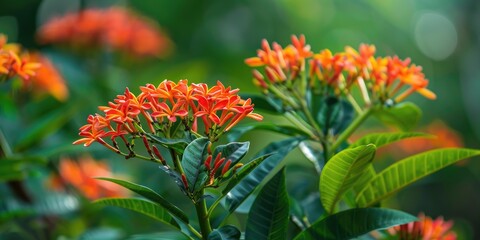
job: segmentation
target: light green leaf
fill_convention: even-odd
[[[157,204],[158,204],[164,208],[169,212],[184,222],[187,223],[190,221],[183,211],[167,200],[157,193],[151,189],[147,187],[130,182],[118,179],[108,178],[104,178],[102,177],[97,179],[103,180],[115,183],[128,189],[148,199]]]
[[[431,138],[435,136],[428,134],[424,133],[410,132],[395,132],[393,133],[374,133],[366,135],[353,143],[349,146],[352,148],[353,147],[361,146],[359,145],[374,144],[378,149],[382,146],[390,144],[404,139],[421,137],[422,138]]]
[[[108,206],[114,206],[132,210],[145,215],[151,217],[172,227],[179,229],[178,225],[169,213],[163,208],[157,204],[146,200],[133,198],[104,198],[92,202],[95,204],[100,204]]]
[[[226,206],[230,213],[232,213],[253,191],[274,168],[284,159],[287,154],[301,142],[305,138],[301,137],[296,138],[291,138],[277,142],[271,143],[265,148],[256,155],[261,156],[267,154],[274,153],[273,155],[269,156],[254,169],[231,190],[227,195],[225,200]]]
[[[335,211],[335,207],[337,203],[342,197],[344,193],[350,189],[368,168],[376,152],[376,148],[374,144],[369,144],[350,149],[346,149],[333,156],[326,164],[321,174],[319,184],[321,200],[324,207],[328,213],[332,213]]]
[[[417,220],[415,216],[396,210],[381,208],[357,208],[355,209],[351,209],[334,214],[313,223],[310,227],[303,231],[294,238],[294,240],[309,240],[314,239],[318,240],[329,239],[339,240],[346,239],[351,239],[365,234],[371,231],[379,229],[383,229],[398,225],[405,224]]]
[[[226,225],[224,226],[223,226],[218,229],[213,230],[208,236],[208,240],[236,240],[240,239],[241,233],[236,227],[230,225]]]
[[[392,107],[383,107],[378,109],[374,112],[374,116],[378,118],[382,123],[389,125],[394,125],[398,127],[404,131],[409,131],[416,127],[421,117],[422,113],[419,107],[414,104],[410,102],[405,102],[396,105]]]
[[[207,180],[207,176],[206,167],[204,166],[204,162],[208,154],[207,147],[210,142],[206,137],[196,139],[189,144],[185,149],[182,159],[181,163],[185,174],[187,179],[188,186],[188,190],[193,193],[199,190]]]
[[[356,203],[361,207],[371,206],[377,203],[405,187],[414,182],[424,177],[463,159],[480,155],[480,151],[478,150],[455,148],[450,148],[446,149],[437,149],[415,155],[402,160],[390,166],[381,172],[377,174],[375,178],[371,179],[356,197]]]
[[[245,235],[245,239],[262,240],[285,239],[288,227],[289,209],[289,202],[285,182],[285,168],[282,168],[271,180],[267,182],[258,195],[254,202],[248,215]]]

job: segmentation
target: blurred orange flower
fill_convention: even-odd
[[[7,43],[7,38],[5,34],[0,34],[0,80],[7,79],[17,75],[21,77],[26,83],[30,78],[36,74],[36,70],[40,68],[41,65],[37,62],[29,60],[28,53],[21,51],[20,45],[13,43]]]
[[[398,226],[393,227],[387,230],[390,235],[396,237],[399,239],[411,239],[434,240],[454,240],[457,238],[456,233],[450,230],[453,225],[453,221],[444,221],[443,217],[439,217],[434,220],[430,217],[426,216],[421,212],[418,217],[419,221],[409,223]],[[388,239],[392,239],[389,236]]]
[[[119,185],[106,181],[97,180],[93,177],[112,177],[112,173],[107,163],[105,162],[95,160],[89,156],[83,156],[78,161],[68,158],[61,158],[59,165],[59,176],[50,177],[49,186],[58,190],[65,188],[64,184],[69,184],[82,193],[86,198],[93,200],[102,197],[123,197],[128,195],[128,191]]]
[[[63,78],[50,60],[39,53],[36,52],[29,55],[29,59],[34,62],[39,62],[41,65],[41,67],[37,69],[35,75],[30,79],[31,87],[34,92],[43,93],[48,93],[60,101],[65,101],[68,97],[69,94],[68,89]]]
[[[114,49],[123,51],[136,56],[149,56],[164,57],[170,53],[172,45],[170,39],[165,35],[153,21],[135,14],[131,11],[120,7],[113,7],[105,9],[88,9],[78,12],[70,13],[64,16],[53,18],[39,29],[38,34],[40,43],[63,44],[81,48],[88,47],[109,47]]]

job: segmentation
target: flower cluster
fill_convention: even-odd
[[[76,47],[98,47],[107,46],[117,50],[121,50],[133,55],[140,56],[154,56],[161,57],[167,55],[171,44],[169,39],[159,28],[155,23],[143,17],[137,15],[128,10],[118,7],[112,7],[107,9],[87,9],[79,12],[71,13],[61,17],[54,18],[41,27],[38,34],[39,40],[43,43],[65,44]]]
[[[446,221],[441,217],[434,220],[422,213],[418,215],[419,221],[409,223],[398,226],[388,229],[388,233],[401,239],[411,239],[434,240],[454,240],[457,238],[455,232],[449,230],[453,227],[453,221]]]
[[[127,196],[128,192],[125,189],[118,185],[110,182],[97,180],[93,177],[113,177],[112,173],[107,163],[102,161],[97,161],[89,156],[82,156],[78,162],[69,158],[61,158],[59,166],[59,176],[52,176],[49,180],[49,186],[54,189],[60,190],[65,188],[64,184],[69,184],[82,193],[86,198],[93,200],[103,197],[118,197]]]
[[[29,60],[28,53],[22,51],[21,46],[17,44],[13,43],[7,43],[7,38],[4,34],[0,34],[0,80],[8,79],[12,77],[17,76],[21,77],[24,81],[28,81],[32,76],[35,76],[36,70],[40,68],[40,63]]]
[[[88,146],[94,142],[97,142],[116,152],[120,152],[116,142],[117,137],[130,146],[126,135],[137,136],[142,136],[149,152],[152,150],[145,139],[145,135],[153,134],[167,138],[174,138],[180,129],[198,134],[199,128],[199,122],[203,124],[203,130],[211,142],[217,141],[220,135],[229,130],[240,121],[246,117],[261,121],[262,116],[253,112],[254,109],[250,99],[244,100],[237,94],[238,90],[226,87],[220,82],[210,88],[204,83],[189,85],[187,80],[181,80],[177,83],[169,80],[165,80],[157,86],[150,84],[140,87],[141,93],[137,96],[127,89],[123,95],[118,95],[116,99],[107,106],[98,107],[103,111],[104,115],[97,114],[88,116],[88,124],[81,127],[79,135],[83,137],[73,143]],[[113,145],[108,144],[103,138],[111,137]],[[154,148],[153,153],[159,151]],[[142,125],[146,125],[145,130]]]
[[[358,51],[347,46],[343,52],[333,54],[328,48],[315,54],[310,50],[310,46],[306,44],[305,38],[302,34],[300,37],[292,36],[292,43],[283,49],[278,43],[272,43],[272,49],[266,39],[262,41],[262,49],[258,50],[257,56],[245,60],[246,64],[252,67],[264,67],[265,76],[257,70],[253,70],[254,83],[262,88],[264,92],[275,91],[275,87],[281,84],[290,86],[299,79],[305,81],[304,86],[312,88],[318,86],[323,89],[333,90],[334,94],[350,94],[353,86],[358,87],[366,105],[372,104],[372,101],[378,101],[383,104],[389,100],[401,101],[414,92],[417,92],[430,99],[436,99],[435,94],[427,89],[428,81],[422,72],[422,68],[411,63],[409,58],[402,60],[396,56],[392,57],[375,57],[376,46],[361,44]],[[307,76],[309,80],[307,85],[306,80]],[[304,69],[308,66],[308,70]]]

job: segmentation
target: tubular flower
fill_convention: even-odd
[[[7,43],[7,38],[4,34],[0,34],[0,80],[2,80],[17,76],[21,77],[25,85],[30,79],[30,78],[36,74],[36,70],[40,68],[40,63],[29,60],[28,53],[21,51],[21,47],[17,44],[11,43]]]
[[[107,163],[102,161],[97,161],[88,156],[81,157],[78,162],[69,158],[62,158],[59,164],[59,176],[52,176],[49,180],[49,186],[58,190],[65,188],[64,184],[68,184],[74,187],[89,199],[94,200],[103,197],[123,197],[128,196],[128,192],[125,189],[118,185],[110,182],[97,180],[93,177],[112,177],[112,173]]]
[[[351,95],[352,88],[358,88],[366,105],[377,103],[383,104],[391,101],[398,102],[402,101],[411,94],[416,92],[429,99],[435,99],[436,95],[427,88],[428,81],[422,71],[421,67],[411,63],[409,59],[401,60],[397,56],[375,57],[376,49],[374,45],[361,44],[357,50],[348,45],[343,52],[332,53],[329,49],[325,49],[314,55],[310,50],[310,46],[306,44],[304,35],[299,38],[292,36],[292,44],[284,48],[274,42],[271,48],[266,39],[261,42],[262,49],[257,51],[257,56],[245,59],[245,63],[251,67],[263,67],[263,72],[253,69],[253,78],[254,84],[260,87],[264,93],[271,93],[295,109],[290,99],[299,97],[290,94],[294,82],[309,81],[301,83],[300,87],[314,89],[319,88],[316,93],[343,95]],[[306,89],[299,89],[299,94],[304,94]]]
[[[214,86],[209,88],[206,84],[194,84],[188,85],[188,80],[181,80],[177,83],[166,79],[156,87],[150,83],[140,88],[141,92],[138,96],[130,92],[128,87],[123,95],[118,95],[116,99],[107,106],[98,107],[104,114],[90,115],[87,120],[88,123],[80,128],[80,139],[73,143],[88,146],[94,142],[98,142],[113,151],[121,153],[116,140],[119,136],[130,150],[131,146],[126,136],[138,137],[154,135],[169,138],[174,138],[176,134],[181,133],[180,129],[197,133],[199,122],[203,123],[203,129],[206,135],[212,142],[217,140],[220,135],[229,130],[244,118],[250,118],[260,121],[264,117],[253,112],[254,107],[250,99],[244,100],[237,95],[238,89],[227,88],[219,82]],[[107,137],[111,138],[112,144],[105,142]],[[146,124],[148,128],[143,128],[142,124]],[[151,146],[146,146],[149,150]]]
[[[400,239],[411,239],[434,240],[454,240],[457,238],[455,232],[451,231],[450,230],[453,225],[453,221],[444,221],[443,217],[439,217],[434,220],[430,217],[426,216],[421,212],[418,217],[419,221],[409,223],[394,227],[387,230],[390,235],[397,237]]]
[[[88,47],[100,47],[107,46],[116,50],[120,50],[136,56],[150,56],[163,57],[167,55],[171,48],[171,44],[170,40],[159,28],[153,21],[137,15],[129,10],[118,7],[112,7],[107,9],[89,9],[52,19],[41,27],[38,33],[39,40],[43,43],[60,44],[64,44],[79,48]]]

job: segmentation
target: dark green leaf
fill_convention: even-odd
[[[319,184],[320,194],[323,206],[328,213],[334,213],[336,205],[346,191],[350,190],[362,175],[368,168],[377,150],[374,144],[369,144],[350,149],[346,149],[333,156],[326,164],[321,174]]]
[[[173,139],[165,138],[151,134],[147,133],[147,135],[153,142],[161,145],[167,148],[169,148],[174,149],[176,153],[182,154],[189,143],[186,139]]]
[[[274,114],[279,114],[283,113],[283,106],[282,101],[271,96],[265,96],[250,94],[242,94],[242,99],[246,99],[250,98],[254,104],[255,110],[265,111],[266,112]]]
[[[246,239],[262,240],[285,239],[287,234],[289,213],[289,202],[285,182],[285,168],[283,168],[270,180],[269,180],[261,190],[254,202],[248,215],[245,236]]]
[[[219,168],[220,170],[224,166],[227,160],[231,160],[232,161],[231,166],[233,166],[243,158],[247,152],[248,152],[250,143],[248,142],[232,142],[225,145],[220,145],[215,148],[213,155],[213,157],[215,157],[220,153],[222,153],[222,157],[226,159],[224,164]]]
[[[416,127],[421,117],[422,112],[419,107],[414,104],[409,102],[404,102],[389,108],[385,107],[378,109],[374,112],[374,116],[378,118],[382,122],[388,125],[394,125],[398,127],[404,131],[409,131]]]
[[[139,234],[131,236],[126,240],[191,240],[192,238],[185,235],[184,233],[180,232],[158,232],[160,233],[143,234]]]
[[[370,180],[357,196],[356,201],[360,207],[364,207],[371,206],[377,203],[405,187],[414,182],[424,177],[463,159],[480,155],[480,151],[478,150],[455,148],[450,148],[448,149],[437,149],[411,156],[393,164],[376,175],[376,177]]]
[[[325,160],[324,155],[323,148],[320,143],[311,141],[304,141],[299,144],[299,148],[303,154],[314,166],[318,174],[319,173],[320,174],[325,164]]]
[[[208,240],[236,240],[240,239],[241,233],[236,227],[230,225],[226,225],[224,226],[223,226],[218,229],[213,230],[208,236]]]
[[[40,198],[34,203],[33,207],[36,213],[48,215],[54,215],[65,214],[70,213],[76,210],[80,207],[80,203],[78,199],[74,196],[69,194],[55,193],[50,193]]]
[[[293,149],[305,138],[302,137],[295,138],[291,138],[277,142],[271,143],[265,148],[256,155],[260,156],[271,153],[275,153],[268,157],[257,167],[252,171],[231,190],[227,195],[225,203],[230,213],[234,211],[253,191],[263,180],[286,156]]]
[[[424,133],[410,132],[394,132],[392,133],[374,133],[366,135],[358,140],[349,146],[352,147],[356,147],[361,145],[374,144],[378,149],[382,146],[390,144],[404,139],[421,137],[424,138],[430,138],[435,136],[428,134]]]
[[[102,178],[104,177],[96,179],[104,180],[115,183],[128,189],[140,195],[157,204],[158,204],[164,208],[169,212],[183,221],[183,222],[188,223],[189,221],[188,217],[183,213],[183,211],[157,193],[151,189],[147,187],[126,181],[117,179],[109,178]]]
[[[408,223],[417,220],[414,216],[397,210],[377,208],[359,208],[355,209],[351,209],[334,214],[327,217],[314,223],[308,228],[294,238],[296,240],[304,240],[317,239],[315,240],[330,239],[338,240],[347,239],[351,239],[362,235],[374,230],[388,228],[394,226]]]
[[[185,187],[180,174],[173,170],[169,167],[167,166],[163,166],[158,167],[170,176],[181,190],[183,193],[187,195],[187,190]]]
[[[182,159],[181,163],[187,179],[189,191],[193,193],[199,190],[207,180],[207,176],[206,167],[204,166],[204,162],[207,157],[208,153],[207,148],[210,143],[209,139],[204,137],[205,138],[199,138],[191,142],[185,149]]]
[[[227,137],[229,142],[233,142],[236,141],[242,136],[246,133],[253,130],[265,130],[286,135],[288,136],[303,135],[304,133],[296,128],[288,125],[282,126],[277,124],[265,122],[261,122],[263,123],[256,123],[245,125],[240,125],[235,127],[229,131]]]
[[[322,128],[325,134],[332,132],[333,134],[337,134],[341,132],[353,121],[354,115],[354,111],[352,106],[348,102],[341,100],[336,97],[328,96],[323,99],[323,103],[320,108],[317,114],[317,120]]]
[[[157,204],[149,201],[140,199],[132,198],[104,198],[92,202],[95,204],[102,204],[108,206],[115,206],[127,209],[129,209],[153,218],[168,225],[178,229],[178,225],[169,213],[163,208]]]

